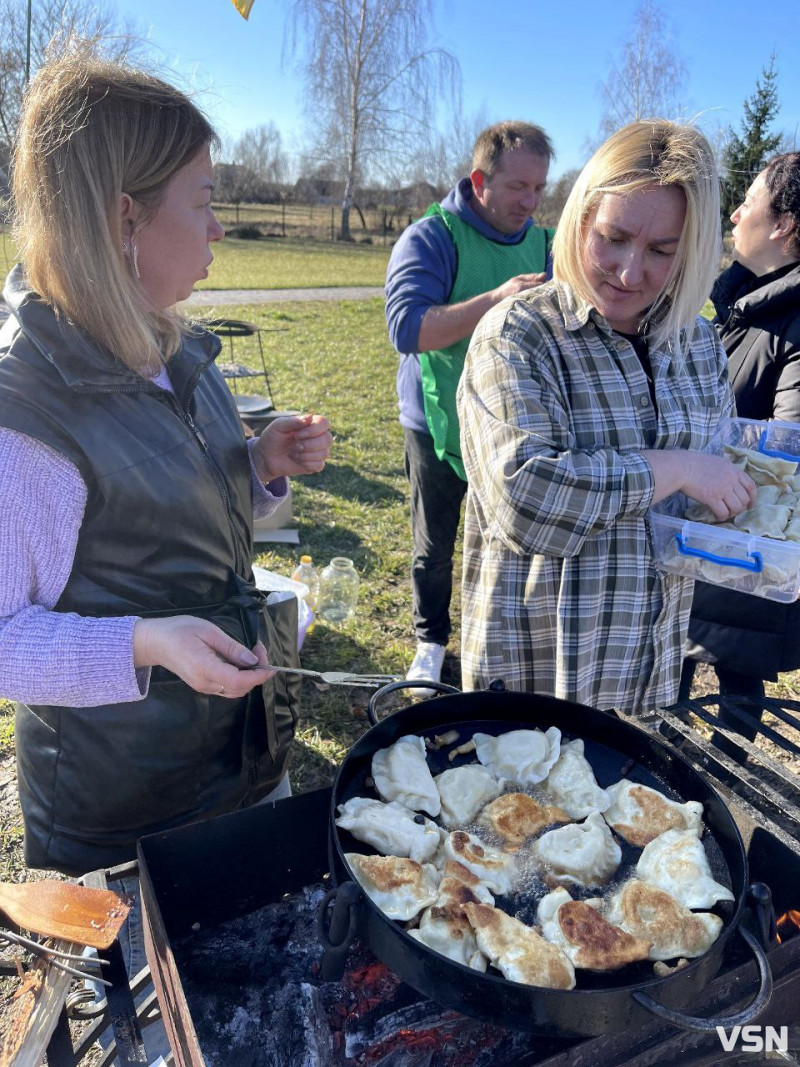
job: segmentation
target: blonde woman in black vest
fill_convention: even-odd
[[[263,668],[292,620],[270,617],[251,579],[252,515],[268,513],[287,491],[286,476],[321,470],[332,442],[324,417],[279,419],[247,446],[234,402],[214,361],[220,345],[216,337],[188,323],[174,308],[206,274],[223,231],[212,211],[214,129],[189,99],[160,79],[77,52],[42,67],[27,91],[14,153],[12,188],[20,262],[3,290],[11,315],[0,335],[0,549],[4,567],[0,607],[0,694],[15,701],[18,771],[27,865],[75,875],[133,860],[139,836],[258,802],[286,788],[286,762],[297,710],[296,691]],[[143,965],[135,911],[122,934],[133,974]]]

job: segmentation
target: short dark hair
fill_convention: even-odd
[[[775,215],[790,214],[794,221],[794,229],[790,239],[790,248],[792,253],[800,258],[800,152],[794,151],[774,157],[765,168],[764,177],[771,209]]]
[[[473,151],[472,169],[482,171],[486,176],[491,176],[496,168],[500,158],[504,153],[524,150],[541,157],[549,162],[554,158],[555,153],[551,140],[541,127],[521,121],[510,120],[501,122],[487,128],[480,133],[475,143]]]

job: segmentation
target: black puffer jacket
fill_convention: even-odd
[[[729,372],[739,417],[757,420],[777,419],[800,423],[800,263],[759,278],[737,262],[719,276],[712,292],[718,332],[729,357]],[[734,672],[773,681],[779,673],[800,667],[800,603],[788,605],[698,582],[696,586],[687,645],[688,657],[717,664]]]
[[[251,584],[252,511],[250,470],[242,429],[230,392],[214,363],[220,341],[202,330],[190,335],[169,363],[173,394],[158,388],[114,360],[28,290],[19,267],[14,269],[4,292],[13,316],[0,343],[0,425],[38,439],[68,457],[80,472],[89,493],[71,572],[55,610],[89,616],[202,615],[250,647],[260,638],[269,649],[296,649],[296,607],[289,618],[271,612]],[[17,706],[16,733],[19,784],[28,865],[77,874],[134,859],[137,837],[259,801],[278,782],[284,771],[298,708],[296,685],[280,675],[238,700],[198,694],[165,668],[153,668],[148,694],[141,702],[91,707]]]

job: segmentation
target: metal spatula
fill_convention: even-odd
[[[105,950],[113,942],[131,908],[117,894],[109,890],[96,889],[64,881],[44,880],[16,884],[0,882],[0,910],[13,924],[45,937],[56,938]]]

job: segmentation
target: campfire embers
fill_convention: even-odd
[[[156,951],[150,954],[168,1021],[176,1031],[176,1063],[182,1067],[474,1067],[564,1067],[568,1063],[602,1064],[606,1067],[669,1067],[701,1063],[698,1035],[683,1034],[667,1024],[586,1041],[546,1039],[467,1018],[426,999],[401,982],[357,941],[351,949],[341,981],[322,981],[318,970],[323,951],[316,928],[317,908],[328,887],[321,879],[326,868],[328,789],[159,835],[143,840],[141,870],[148,920],[157,918]],[[796,909],[800,869],[800,852],[794,842],[784,843],[761,825],[748,828],[751,880],[769,882],[778,913]],[[720,975],[693,1004],[700,1016],[727,1016],[748,1004],[759,977],[747,951],[731,946]],[[800,937],[787,941],[769,952],[775,987],[766,1022],[777,1027],[796,1019],[800,980]],[[718,1062],[720,1047],[716,1032],[702,1039],[710,1063]],[[738,820],[743,811],[737,798],[733,803]],[[270,848],[253,847],[266,840]]]
[[[778,918],[777,923],[777,931],[779,943],[784,943],[796,937],[800,936],[800,910],[790,909]]]
[[[328,983],[319,979],[321,949],[316,932],[316,911],[327,887],[318,883],[280,902],[175,941],[174,953],[207,1067],[420,1067],[523,1067],[542,1058],[543,1043],[526,1034],[470,1019],[424,998],[400,980],[359,941],[353,945],[342,981]],[[555,1053],[565,1045],[561,1041],[547,1043]]]

